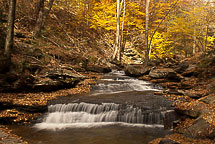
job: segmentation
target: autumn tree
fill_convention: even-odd
[[[187,56],[194,54],[197,52],[203,51],[209,47],[212,43],[214,39],[213,34],[209,34],[211,33],[209,32],[213,30],[208,27],[214,25],[214,12],[211,11],[214,7],[214,6],[203,1],[199,0],[195,0],[195,5],[189,6],[194,3],[193,2],[193,1],[180,2],[176,10],[176,14],[170,19],[169,35],[171,35],[170,40],[174,42],[172,46],[175,49],[176,53],[183,54],[183,53]]]
[[[145,65],[147,65],[149,61],[149,51],[148,38],[148,34],[149,28],[148,30],[149,16],[149,6],[150,0],[146,0],[145,13],[146,13],[145,28]]]
[[[9,59],[10,59],[11,51],[11,50],[13,46],[14,29],[14,27],[15,14],[16,4],[16,0],[10,0],[9,3],[9,8],[8,19],[7,30],[7,34],[6,38],[5,47],[4,55]]]
[[[49,0],[48,4],[46,5],[48,6],[40,9],[38,18],[35,26],[34,33],[34,37],[36,37],[40,36],[42,28],[44,27],[46,19],[49,13],[50,12],[53,5],[54,0]],[[44,1],[40,1],[41,4],[38,5],[43,6],[44,6]]]

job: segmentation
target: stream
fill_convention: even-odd
[[[101,79],[97,81],[97,84],[92,86],[90,93],[79,95],[60,97],[58,99],[50,101],[48,105],[48,112],[44,114],[42,118],[33,126],[10,126],[14,133],[22,137],[31,144],[141,144],[139,143],[145,144],[154,139],[160,137],[162,137],[173,132],[169,129],[163,129],[166,125],[171,128],[172,122],[177,119],[171,102],[159,95],[154,95],[154,91],[163,91],[162,87],[151,83],[126,76],[123,71],[114,71],[107,74]]]

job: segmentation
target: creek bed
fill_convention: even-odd
[[[14,133],[22,137],[31,144],[60,144],[101,144],[101,143],[105,144],[109,143],[114,144],[132,144],[147,143],[153,139],[160,137],[162,137],[173,132],[170,130],[163,129],[165,124],[170,125],[177,117],[174,112],[171,102],[163,97],[153,94],[154,91],[162,91],[162,87],[143,81],[125,76],[123,72],[115,71],[105,75],[103,79],[99,80],[97,84],[92,87],[91,92],[87,94],[62,97],[49,102],[48,112],[43,117],[41,121],[32,126],[10,126]],[[169,121],[167,123],[163,120]]]

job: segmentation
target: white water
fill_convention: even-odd
[[[88,103],[81,102],[81,103],[57,104],[48,106],[48,112],[42,123],[34,125],[39,129],[61,129],[69,127],[71,128],[82,127],[88,128],[89,127],[93,127],[116,124],[134,126],[154,127],[158,126],[159,127],[163,126],[163,119],[166,112],[168,112],[165,107],[159,109],[153,110],[144,110],[140,107],[130,105],[126,105],[111,103],[92,104]],[[160,91],[162,88],[158,87],[160,89],[153,88],[153,86],[148,82],[143,81],[125,76],[123,72],[117,72],[115,71],[110,74],[112,76],[102,79],[100,83],[93,88],[93,95],[108,94],[124,92],[141,91]]]
[[[162,128],[165,126],[156,124],[152,125],[142,124],[134,124],[122,122],[96,122],[98,123],[93,122],[91,123],[62,123],[58,124],[54,123],[40,123],[35,125],[34,127],[41,130],[43,129],[52,130],[62,130],[68,128],[98,128],[106,126],[110,126],[114,125],[119,126],[136,127],[153,128]]]
[[[162,91],[163,88],[160,86],[153,87],[153,86],[151,83],[133,78],[126,76],[125,76],[124,72],[114,71],[109,75],[114,76],[116,77],[105,78],[100,80],[100,83],[94,86],[93,89],[94,92],[93,95],[106,94],[110,94],[126,92],[139,91]]]
[[[111,103],[102,103],[101,105],[97,104],[79,103],[71,103],[69,104],[62,104],[50,105],[48,109],[50,111],[49,112],[46,117],[42,123],[36,125],[37,128],[42,129],[59,129],[69,127],[87,127],[103,125],[116,124],[127,124],[131,126],[132,124],[135,125],[139,125],[146,126],[146,124],[151,125],[151,127],[153,127],[152,125],[159,125],[159,126],[163,124],[163,118],[165,114],[166,111],[162,110],[161,110],[157,112],[151,112],[153,111],[148,112],[142,111],[142,109],[138,107],[134,107],[129,105],[125,106],[117,104]]]

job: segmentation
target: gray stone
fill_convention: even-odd
[[[160,79],[165,78],[172,79],[176,78],[176,72],[172,69],[155,69],[150,71],[149,75],[151,78]]]
[[[208,130],[209,130],[211,126],[210,125],[203,117],[203,115],[201,116],[194,121],[194,122],[189,128],[185,129],[184,130],[184,134],[189,137],[196,138],[210,138],[214,139],[215,135],[215,130],[212,129],[212,130],[209,134]]]
[[[127,66],[126,66],[124,70],[126,75],[133,77],[139,77],[145,75],[147,75],[149,73],[150,69],[146,67],[144,69],[143,67],[138,65],[138,66],[129,65]]]
[[[189,66],[186,70],[186,71],[182,73],[182,75],[187,77],[196,76],[198,75],[198,72],[196,71],[197,67],[197,65],[192,64],[194,65],[189,65]]]
[[[111,69],[107,67],[103,66],[95,65],[88,65],[86,69],[88,71],[90,71],[100,73],[106,73],[111,72]]]

